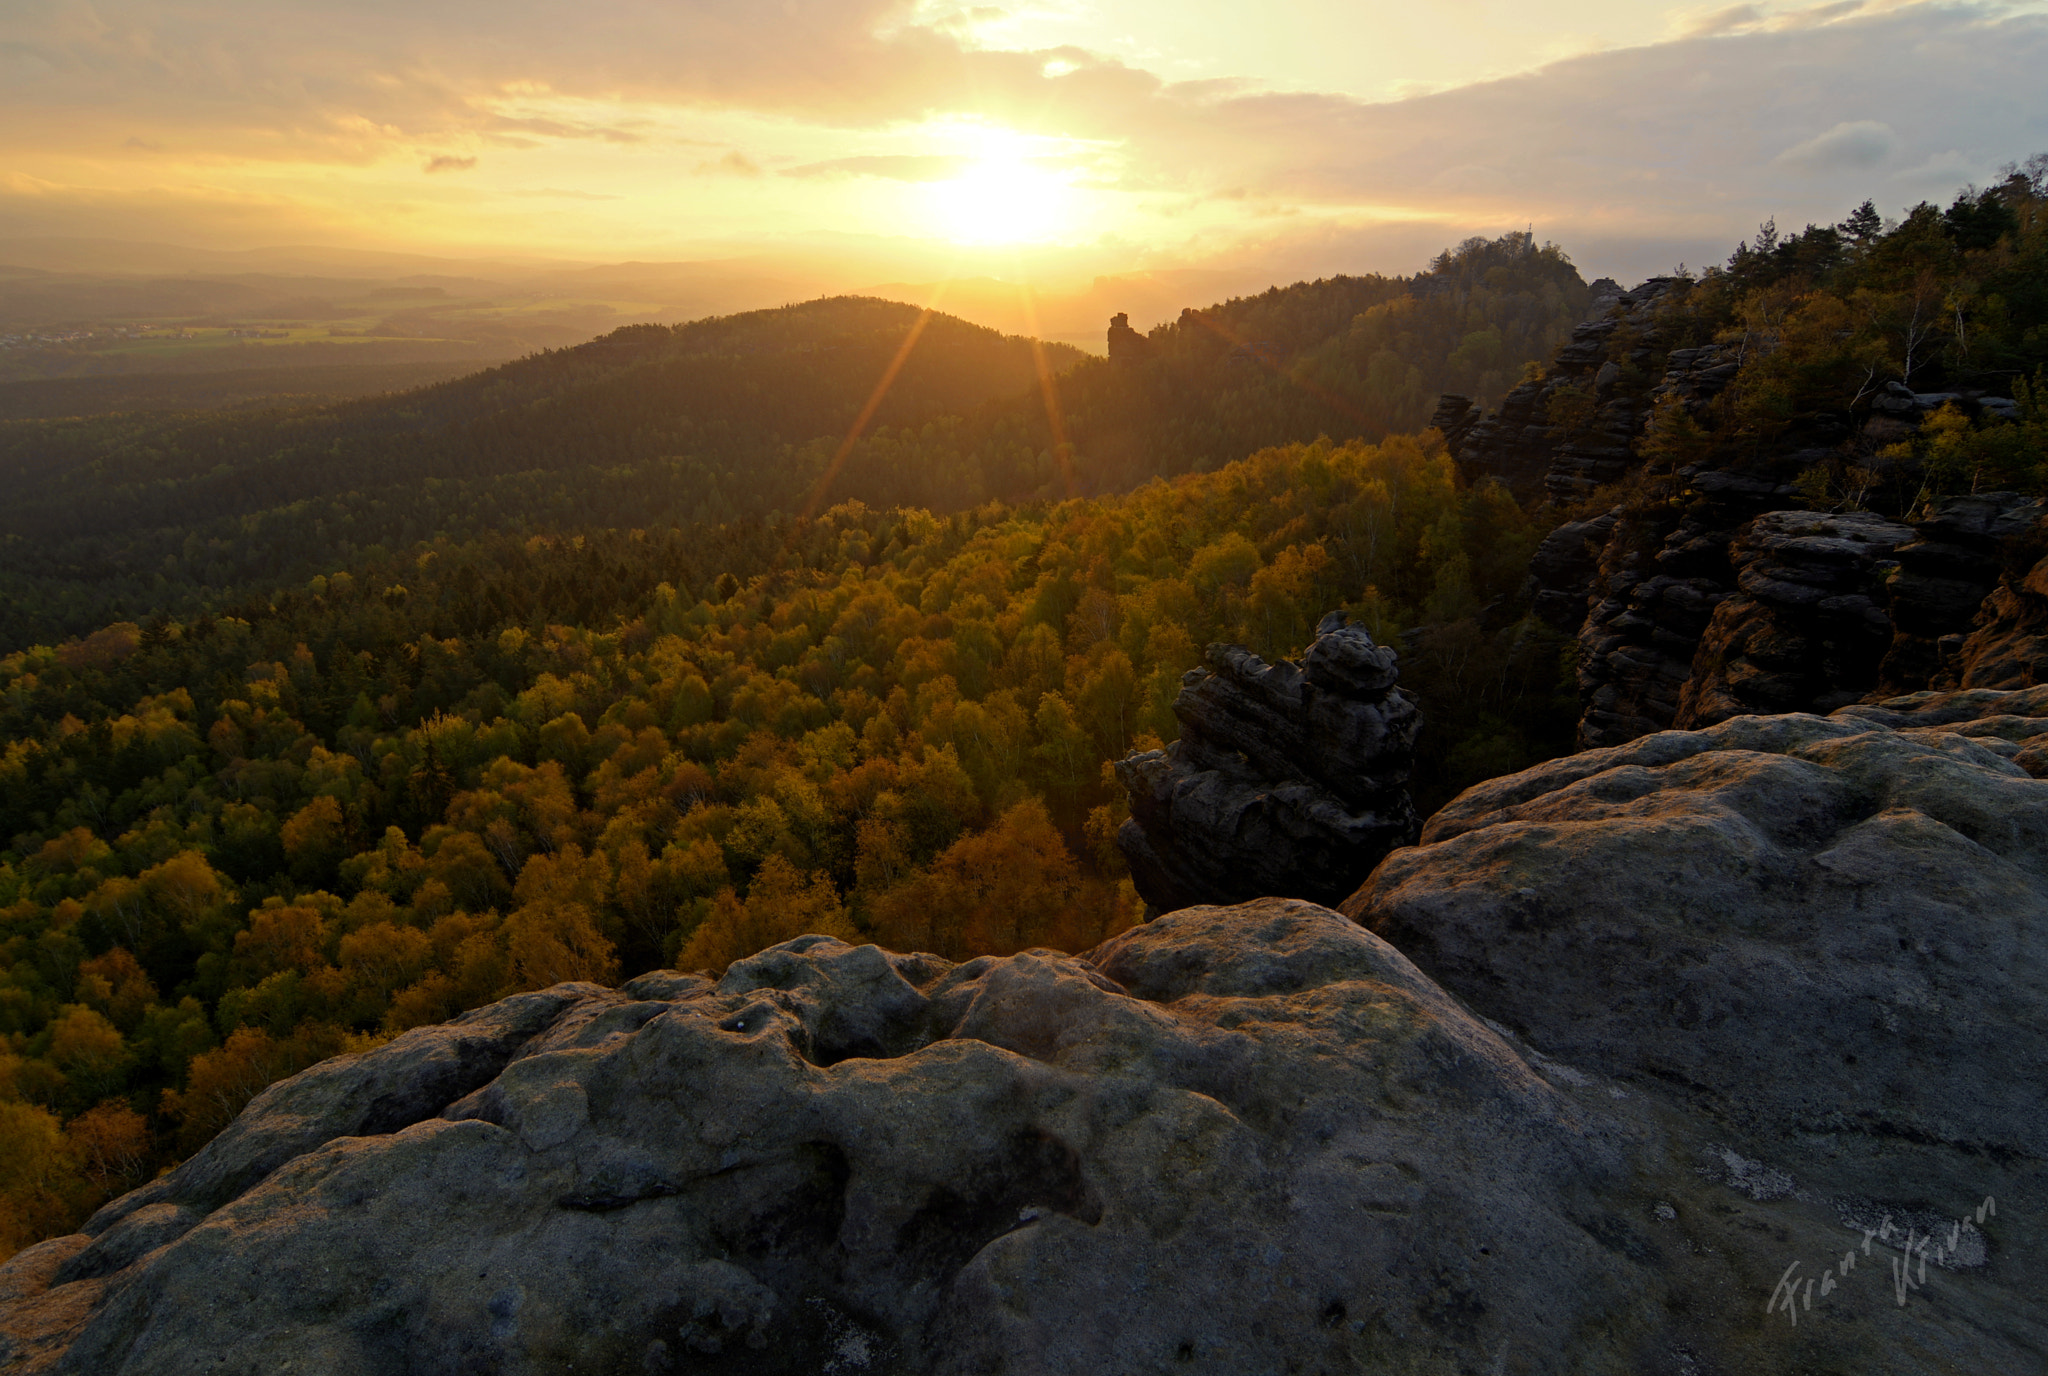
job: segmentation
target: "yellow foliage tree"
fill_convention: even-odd
[[[122,1034],[101,1013],[85,1005],[67,1005],[51,1023],[48,1058],[68,1077],[76,1095],[90,1103],[118,1086],[127,1069],[128,1051]]]
[[[818,871],[806,877],[782,855],[772,854],[764,861],[744,901],[730,889],[721,892],[676,962],[680,968],[720,970],[734,961],[797,936],[819,933],[855,943],[859,939],[828,876]]]
[[[505,922],[508,950],[518,988],[540,988],[564,981],[613,982],[617,976],[614,944],[601,929],[598,916],[609,893],[612,869],[602,851],[585,855],[577,845],[565,844],[556,855],[534,855],[523,866],[514,898],[520,905]]]
[[[321,796],[314,799],[281,825],[280,841],[294,876],[308,882],[323,879],[346,853],[347,840],[345,819],[340,803],[332,796]]]
[[[961,838],[936,858],[930,868],[875,900],[876,935],[881,945],[900,950],[924,950],[961,960],[975,954],[1009,954],[1063,933],[1076,925],[1072,911],[1084,895],[1078,868],[1041,800],[1031,798],[1012,807],[987,831]]]
[[[80,1181],[57,1116],[43,1109],[22,1102],[0,1101],[0,1261],[28,1245],[65,1229],[75,1220]]]
[[[234,949],[238,962],[244,962],[257,980],[283,971],[302,971],[324,962],[324,948],[329,934],[326,920],[318,910],[303,905],[258,909],[250,914],[250,928],[236,935]]]

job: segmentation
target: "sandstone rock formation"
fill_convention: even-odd
[[[1676,476],[1686,503],[1675,519],[1666,508],[1653,520],[1623,504],[1597,521],[1607,543],[1598,550],[1590,580],[1569,590],[1587,608],[1579,628],[1578,682],[1583,709],[1577,738],[1582,749],[1614,745],[1672,725],[1714,610],[1737,589],[1730,552],[1739,533],[1758,513],[1782,502],[1791,491],[1767,475],[1686,471]],[[1541,559],[1532,563],[1532,578],[1546,577]],[[1538,583],[1538,604],[1551,591]]]
[[[1970,739],[1971,743],[2006,758],[2036,778],[2048,778],[2048,703],[2048,684],[2019,690],[1973,689],[1922,692],[1880,701],[1849,705],[1832,714],[1835,719],[1865,722],[1903,731],[1937,729]]]
[[[1618,479],[1631,465],[1631,442],[1661,398],[1682,380],[1653,390],[1648,372],[1658,353],[1654,317],[1672,282],[1658,277],[1629,292],[1596,293],[1595,305],[1606,304],[1600,314],[1576,327],[1544,376],[1511,389],[1493,416],[1474,415],[1466,398],[1445,395],[1431,424],[1443,432],[1451,453],[1472,480],[1495,479],[1524,501],[1543,498],[1569,504]],[[1690,380],[1694,362],[1712,349],[1674,352],[1671,376]],[[1567,409],[1583,413],[1577,426],[1559,425],[1559,414]],[[1712,393],[1695,387],[1701,401]]]
[[[1474,405],[1469,397],[1459,394],[1442,394],[1427,427],[1440,431],[1448,447],[1454,454],[1465,436],[1483,417],[1483,409]]]
[[[1954,648],[1953,672],[1964,687],[2018,689],[2048,682],[2048,557],[2031,559],[2048,541],[2048,519],[2041,521],[2002,553],[2019,556],[1983,603],[1974,627]]]
[[[1284,899],[1175,911],[1075,958],[1044,950],[960,964],[807,936],[734,964],[720,980],[661,972],[612,991],[579,984],[521,996],[273,1086],[192,1162],[0,1269],[0,1365],[11,1373],[364,1372],[1241,1373],[2041,1373],[2047,1348],[2043,1158],[2048,1149],[2048,786],[2017,763],[2048,739],[2048,691],[1925,695],[1819,717],[1746,718],[1556,762],[1467,792],[1347,904],[1418,959],[1322,907]]]
[[[1334,904],[1357,885],[1388,850],[1412,841],[1420,824],[1406,790],[1420,718],[1414,702],[1397,688],[1397,655],[1335,613],[1325,618],[1301,663],[1269,664],[1239,646],[1210,646],[1210,671],[1190,670],[1172,708],[1182,725],[1181,738],[1163,751],[1135,753],[1115,766],[1130,799],[1131,815],[1117,837],[1139,893],[1157,912],[1278,894]]]
[[[1882,664],[1879,691],[1894,695],[1931,686],[1955,686],[1965,672],[1958,659],[1973,619],[1999,585],[2003,552],[2040,516],[2040,503],[2016,493],[1999,492],[1950,497],[1914,526],[1918,537],[1893,552],[1898,566],[1885,583],[1884,597],[1894,628],[1892,644]],[[2012,613],[2004,603],[1989,615],[1994,621],[2014,613],[2025,594],[2008,592]],[[2020,687],[2028,681],[2007,681],[2012,675],[1992,670],[1998,681],[1971,686]]]
[[[1880,602],[1882,573],[1891,567],[1890,554],[1913,535],[1910,530],[1868,512],[1832,513],[1784,511],[1761,515],[1736,538],[1730,550],[1738,591],[1718,603],[1697,648],[1672,723],[1681,728],[1714,724],[1738,715],[1806,710],[1828,711],[1863,698],[1877,683],[1879,666],[1893,641],[1893,622]]]
[[[1595,1327],[1650,1339],[1655,1320],[1628,1314],[1640,1277],[1589,1196],[1619,1180],[1620,1142],[1377,938],[1315,905],[1269,899],[1237,909],[1192,908],[1126,934],[1082,960],[1042,951],[960,965],[806,937],[734,965],[720,982],[664,975],[624,987],[560,986],[332,1063],[272,1089],[193,1163],[0,1271],[0,1358],[11,1372],[714,1372],[791,1373],[1450,1370],[1498,1351],[1556,1352]]]
[[[1494,415],[1482,415],[1462,396],[1444,396],[1432,421],[1470,479],[1498,479],[1525,500],[1581,507],[1538,548],[1525,593],[1539,618],[1579,637],[1580,748],[1601,748],[1672,727],[1703,725],[1741,712],[1821,710],[1871,692],[1888,694],[1971,682],[1959,657],[1968,623],[1999,581],[2001,550],[2038,508],[2009,492],[1950,499],[1911,531],[1855,542],[1868,548],[1816,607],[1746,591],[1743,580],[1775,585],[1776,547],[1799,566],[1776,522],[1860,520],[1857,516],[1780,514],[1804,500],[1796,481],[1811,470],[1834,470],[1911,436],[1925,415],[1950,404],[1974,416],[2014,416],[2013,402],[1977,392],[1915,393],[1895,383],[1877,392],[1868,415],[1806,414],[1762,449],[1724,467],[1685,460],[1684,420],[1712,429],[1714,403],[1740,373],[1744,343],[1671,346],[1673,281],[1655,279],[1614,296],[1604,316],[1579,327],[1545,375],[1510,392]],[[1991,617],[2010,627],[2024,619],[2020,574],[2014,574]],[[2030,681],[2028,671],[1995,655],[1987,672],[2006,685]],[[1617,483],[1618,505],[1589,517],[1582,503]]]
[[[1153,351],[1151,341],[1130,326],[1128,314],[1120,312],[1112,317],[1107,331],[1107,347],[1109,359],[1119,363],[1134,363],[1150,357]]]
[[[1740,1253],[1754,1343],[1739,1356],[1694,1348],[1700,1370],[1770,1369],[2041,1372],[2048,1359],[2048,1312],[2036,1302],[2048,1238],[2037,1226],[2048,1191],[2048,784],[2038,780],[2048,739],[2048,689],[2024,694],[1925,694],[1820,716],[1741,717],[1699,732],[1669,732],[1561,760],[1471,789],[1431,820],[1419,846],[1394,853],[1345,906],[1481,1015],[1543,1056],[1652,1100],[1671,1133],[1659,1151],[1690,1142],[1696,1168],[1732,1186],[1723,1208],[1760,1231],[1749,1245],[1703,1233],[1680,1201],[1674,1228],[1650,1233],[1666,1254]],[[1925,1293],[1906,1283],[1896,1303],[1892,1276],[1855,1271],[1801,1310],[1799,1332],[1761,1311],[1779,1270],[1796,1260],[1813,1280],[1883,1217],[1948,1230],[1988,1195],[2007,1224],[1929,1269]]]
[[[1589,593],[1599,569],[1600,556],[1624,512],[1617,507],[1602,515],[1557,526],[1541,543],[1531,561],[1527,590],[1535,615],[1560,631],[1575,632],[1586,619]]]

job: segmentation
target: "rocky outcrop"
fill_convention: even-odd
[[[2008,759],[2035,778],[2048,778],[2048,713],[2048,685],[2021,690],[1977,689],[1929,691],[1845,707],[1832,714],[1835,719],[1866,722],[1902,731],[1938,729],[1969,739],[1972,743]]]
[[[2019,420],[2022,413],[2017,403],[2011,398],[1988,395],[1982,388],[1932,393],[1918,393],[1897,380],[1887,383],[1872,403],[1872,409],[1880,414],[1916,420],[1945,406],[1954,406],[1973,418],[1985,415],[2007,420]]]
[[[1112,317],[1107,331],[1107,349],[1110,360],[1115,363],[1135,363],[1151,357],[1153,352],[1152,342],[1130,326],[1128,314],[1120,312]]]
[[[1656,1339],[1655,1317],[1632,1312],[1652,1273],[1624,1250],[1636,1231],[1591,1201],[1621,1179],[1620,1141],[1378,938],[1314,905],[1271,899],[1237,909],[1188,909],[1121,936],[1082,960],[1044,951],[959,965],[806,937],[735,964],[720,981],[661,975],[613,991],[570,985],[474,1020],[506,1025],[542,998],[555,1008],[504,1067],[459,1095],[374,1126],[333,1111],[336,1090],[433,1056],[439,1028],[311,1071],[325,1088],[309,1118],[307,1076],[273,1088],[236,1126],[300,1148],[221,1195],[219,1157],[247,1155],[233,1141],[95,1220],[86,1234],[32,1248],[0,1272],[1,1359],[10,1372],[636,1372],[816,1373],[1455,1370],[1507,1348],[1541,1362],[1597,1328],[1634,1343]]]
[[[2013,689],[2048,682],[2048,557],[2032,558],[2048,545],[2048,519],[2017,535],[2001,553],[2010,565],[1980,609],[1973,629],[1964,637],[1943,641],[1944,650],[1952,649],[1951,671],[1964,687]]]
[[[1893,641],[1881,666],[1878,691],[1890,696],[1931,686],[1956,686],[1964,673],[1958,659],[1971,622],[1999,585],[2004,550],[2038,520],[2041,504],[2017,493],[2001,492],[1945,499],[1927,518],[1915,523],[1917,538],[1894,551],[1897,566],[1884,583],[1884,599],[1894,627]],[[1985,684],[1994,687],[2024,687],[2027,680]]]
[[[1443,435],[1447,448],[1454,454],[1466,435],[1483,417],[1483,409],[1474,405],[1469,397],[1459,394],[1442,394],[1427,427],[1436,429]]]
[[[1582,711],[1577,735],[1580,748],[1602,748],[1670,727],[1715,609],[1735,591],[1736,576],[1729,555],[1739,530],[1765,505],[1780,500],[1787,490],[1767,476],[1712,471],[1680,473],[1675,481],[1684,506],[1654,505],[1644,512],[1620,506],[1601,521],[1608,535],[1586,592],[1579,596],[1587,609],[1579,629],[1577,675]]]
[[[188,1165],[0,1268],[0,1365],[11,1373],[735,1373],[1483,1373],[2042,1372],[2048,1320],[2038,1303],[2048,1123],[2048,788],[2018,763],[2048,738],[2046,690],[1921,696],[1820,717],[1746,718],[1559,761],[1467,791],[1346,904],[1374,930],[1299,900],[1181,909],[1075,957],[1043,950],[958,964],[806,936],[732,965],[719,980],[664,971],[610,990],[575,984],[513,999],[275,1085]]]
[[[1585,620],[1588,608],[1588,597],[1599,570],[1600,558],[1625,510],[1617,508],[1597,517],[1564,523],[1545,537],[1532,558],[1526,590],[1536,616],[1560,631],[1575,632]]]
[[[1657,279],[1613,297],[1606,315],[1579,328],[1544,377],[1514,390],[1494,415],[1480,417],[1463,397],[1445,396],[1434,422],[1469,477],[1499,479],[1524,498],[1571,506],[1628,477],[1624,501],[1598,516],[1577,515],[1554,530],[1534,556],[1524,593],[1536,615],[1557,629],[1578,634],[1581,748],[1603,748],[1671,727],[1704,724],[1746,711],[1827,710],[1869,692],[1891,693],[1959,683],[1962,630],[1996,583],[2001,545],[2032,508],[2011,493],[1951,499],[1915,529],[1871,546],[1814,607],[1796,593],[1801,581],[1773,574],[1780,547],[1795,566],[1807,566],[1772,522],[1802,519],[1771,515],[1802,500],[1795,479],[1910,437],[1927,412],[1953,404],[1974,415],[2008,416],[2012,402],[1975,393],[1914,393],[1895,384],[1877,394],[1868,417],[1808,414],[1767,449],[1726,468],[1680,460],[1685,419],[1707,432],[1718,424],[1714,403],[1740,373],[1746,344],[1737,342],[1666,348],[1665,304],[1679,284]],[[1805,519],[1863,523],[1854,513]],[[1763,596],[1742,587],[1744,578],[1763,583]]]
[[[1711,1216],[1677,1203],[1646,1236],[1668,1255],[1727,1254],[1743,1279],[1722,1303],[1751,1303],[1740,1354],[1695,1345],[1696,1370],[1986,1370],[2042,1372],[2048,1317],[2029,1297],[2048,1258],[2048,1238],[2032,1224],[2048,1198],[2048,938],[2048,784],[2030,776],[2048,739],[2048,689],[2026,694],[1928,694],[1823,716],[1741,717],[1698,732],[1667,732],[1557,761],[1471,789],[1431,820],[1419,846],[1395,852],[1344,907],[1543,1062],[1654,1103],[1673,1134],[1660,1146],[1729,1188]],[[1905,1227],[1942,1233],[1924,1277],[1899,1248]],[[1765,1305],[1783,1276],[1792,1278],[1800,1323]],[[1893,1249],[1862,1252],[1858,1241],[1888,1220]],[[2001,1229],[1970,1212],[1991,1196]]]
[[[1577,326],[1543,377],[1512,388],[1493,415],[1475,414],[1464,397],[1444,396],[1431,423],[1446,435],[1447,446],[1471,481],[1497,480],[1523,501],[1576,502],[1621,477],[1631,466],[1631,443],[1664,391],[1651,386],[1660,350],[1655,323],[1656,309],[1672,289],[1670,279],[1656,278],[1629,292],[1595,293],[1596,317]]]
[[[1278,894],[1332,904],[1352,890],[1391,848],[1411,842],[1420,824],[1406,790],[1420,718],[1413,700],[1397,688],[1397,655],[1336,612],[1324,620],[1301,662],[1271,665],[1239,646],[1210,646],[1207,670],[1190,670],[1172,707],[1183,728],[1179,739],[1164,750],[1132,754],[1115,766],[1132,811],[1117,837],[1140,895],[1157,911]]]
[[[1879,664],[1892,644],[1892,621],[1879,600],[1893,550],[1910,539],[1912,531],[1868,512],[1826,514],[1807,511],[1782,511],[1761,515],[1736,538],[1730,553],[1738,591],[1719,602],[1699,644],[1672,723],[1681,728],[1710,725],[1739,715],[1807,710],[1827,711],[1861,699],[1877,684]]]

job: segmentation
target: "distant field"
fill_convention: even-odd
[[[31,420],[137,412],[205,411],[274,404],[310,404],[401,391],[433,384],[489,366],[491,359],[458,359],[254,368],[205,372],[152,372],[0,382],[0,420]]]
[[[253,278],[135,280],[19,273],[0,277],[0,383],[113,375],[435,363],[482,366],[546,349],[573,346],[629,322],[685,319],[685,313],[652,294],[606,287],[586,292],[538,291],[500,283],[449,279],[453,287]]]

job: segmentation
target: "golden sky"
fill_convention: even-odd
[[[1010,271],[1054,276],[1257,261],[1283,273],[1411,269],[1457,237],[1532,225],[1593,271],[1629,277],[1722,255],[1762,217],[1835,219],[1867,194],[1894,213],[2048,146],[2048,18],[2041,3],[1660,4],[1653,0],[1295,0],[1068,0],[982,5],[932,0],[16,0],[0,2],[0,239],[80,235],[233,249],[285,243],[607,261],[801,253],[859,263],[855,276]]]

